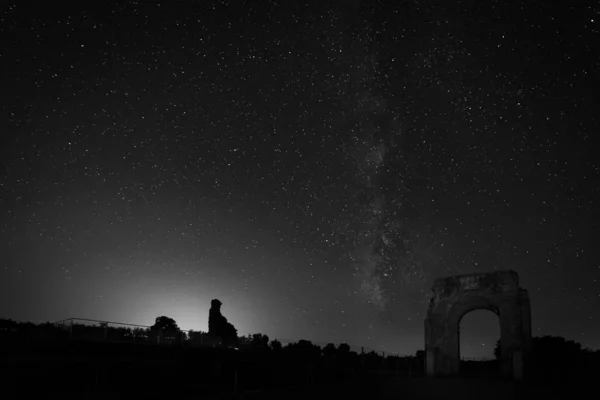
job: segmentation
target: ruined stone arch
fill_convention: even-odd
[[[503,375],[519,379],[523,377],[524,371],[531,349],[531,317],[529,296],[526,290],[520,287],[518,274],[513,271],[498,271],[490,273],[483,273],[452,276],[435,280],[433,287],[433,296],[430,301],[425,327],[426,374],[431,377],[454,376],[460,372],[460,345],[459,328],[461,319],[471,311],[483,309],[494,312],[499,318],[500,328],[501,354],[500,365]]]

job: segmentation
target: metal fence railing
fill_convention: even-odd
[[[69,338],[86,340],[118,342],[143,342],[161,344],[168,344],[185,343],[193,346],[210,347],[214,347],[220,344],[219,340],[210,336],[206,332],[189,330],[181,330],[177,332],[159,331],[153,331],[150,326],[109,321],[95,320],[83,318],[71,318],[55,322],[52,325],[56,326],[68,331]]]

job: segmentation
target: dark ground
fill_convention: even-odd
[[[293,386],[264,390],[239,390],[237,395],[224,385],[193,384],[188,380],[176,384],[172,376],[166,376],[157,369],[155,373],[145,370],[146,379],[142,381],[137,378],[133,387],[128,385],[119,388],[118,379],[108,382],[100,377],[95,389],[93,381],[83,386],[80,381],[70,385],[63,379],[56,379],[61,370],[50,371],[39,368],[21,369],[18,377],[14,375],[2,385],[8,390],[0,397],[4,399],[23,399],[47,397],[65,399],[131,399],[140,398],[149,399],[168,398],[191,399],[308,399],[316,398],[343,399],[390,399],[394,398],[411,399],[459,399],[463,400],[476,399],[560,399],[576,396],[579,391],[583,397],[584,389],[543,385],[480,379],[440,379],[379,377],[374,374],[355,375],[354,379],[333,384],[321,384],[313,386]],[[71,371],[63,371],[73,378],[95,381],[95,377],[93,371],[82,369],[76,378]],[[170,381],[169,385],[162,385],[161,382]]]
[[[230,391],[224,390],[220,393],[204,388],[169,391],[165,392],[152,389],[152,379],[137,390],[128,390],[121,392],[117,390],[85,390],[75,391],[55,386],[42,387],[38,385],[32,385],[11,391],[2,399],[26,399],[47,397],[65,399],[134,399],[138,398],[151,399],[178,398],[183,400],[194,399],[285,399],[295,400],[319,398],[338,399],[442,399],[490,399],[561,399],[575,396],[579,398],[585,396],[583,390],[573,392],[567,388],[558,390],[548,387],[527,387],[518,384],[484,380],[433,380],[418,378],[416,379],[391,379],[376,387],[370,384],[345,383],[307,388],[291,388],[268,391],[244,391],[236,395]]]
[[[154,346],[118,346],[99,343],[53,342],[5,343],[0,346],[0,399],[58,398],[63,399],[156,399],[160,398],[197,399],[310,399],[314,398],[345,399],[472,399],[559,399],[577,396],[585,398],[587,393],[594,393],[578,384],[566,384],[555,379],[552,383],[531,383],[475,378],[437,379],[398,377],[392,373],[368,372],[336,374],[328,370],[309,380],[305,369],[293,370],[287,367],[260,366],[229,357],[233,354],[209,350],[200,351]],[[238,369],[238,391],[234,393],[234,368]],[[264,382],[257,386],[255,377]],[[222,363],[221,369],[215,366]]]

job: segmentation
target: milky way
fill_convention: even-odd
[[[366,301],[382,312],[401,283],[408,282],[418,277],[423,279],[426,267],[416,255],[414,240],[400,213],[406,200],[405,188],[402,184],[405,172],[393,165],[394,161],[403,166],[401,147],[394,145],[402,135],[402,118],[398,111],[390,108],[378,90],[381,83],[377,52],[369,49],[371,31],[364,31],[350,36],[350,45],[342,46],[341,53],[353,55],[351,60],[340,57],[340,63],[348,69],[344,95],[346,99],[345,114],[349,140],[346,146],[347,157],[351,159],[355,179],[359,186],[353,200],[356,209],[344,218],[346,226],[355,226],[351,232],[345,231],[352,245],[349,258],[354,274]]]

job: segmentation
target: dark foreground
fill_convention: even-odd
[[[5,343],[0,344],[0,399],[58,398],[63,399],[163,399],[167,398],[188,399],[385,399],[538,399],[561,399],[575,396],[585,398],[593,391],[579,383],[567,383],[557,379],[545,383],[519,382],[477,378],[431,379],[420,377],[410,377],[382,371],[364,371],[332,369],[309,369],[296,363],[287,363],[283,360],[271,359],[267,362],[246,359],[238,353],[206,350],[197,350],[68,342]]]
[[[594,393],[579,385],[531,383],[480,379],[438,379],[379,376],[374,373],[357,374],[351,379],[330,384],[321,384],[253,389],[241,388],[235,390],[225,385],[210,385],[187,382],[174,383],[168,386],[162,385],[160,373],[149,374],[144,383],[137,381],[136,386],[122,385],[115,381],[94,382],[91,387],[75,381],[73,385],[50,382],[54,373],[46,373],[32,370],[26,375],[17,376],[12,374],[11,378],[3,383],[4,390],[0,397],[4,399],[59,398],[64,400],[71,399],[152,399],[177,398],[182,400],[193,399],[314,399],[431,399],[492,400],[499,399],[562,399],[575,396],[585,398],[585,393]]]

